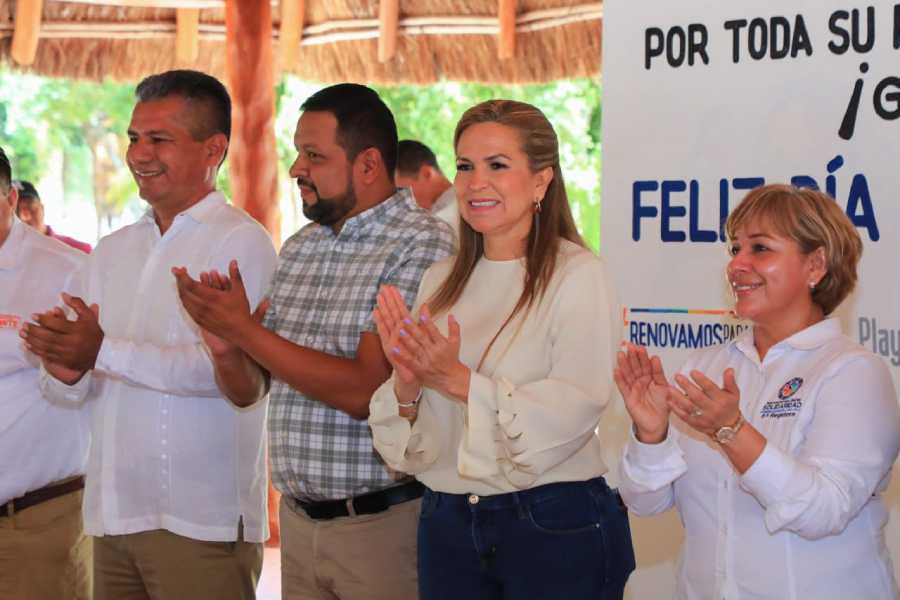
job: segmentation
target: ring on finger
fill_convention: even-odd
[[[691,417],[698,418],[702,416],[703,412],[700,408],[694,407],[690,414]]]

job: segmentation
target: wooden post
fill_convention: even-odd
[[[33,64],[35,59],[39,40],[42,17],[43,0],[18,0],[16,4],[16,11],[13,36],[11,47],[11,57],[19,64],[25,66]]]
[[[502,60],[513,58],[515,54],[516,16],[517,0],[499,0],[499,8],[498,12],[499,28],[498,58]]]
[[[199,52],[199,9],[193,8],[183,8],[176,11],[176,63],[180,65],[189,66],[193,66],[196,62]]]
[[[397,40],[399,21],[399,0],[380,0],[379,5],[379,24],[378,57],[379,62],[386,62],[392,59],[396,55]]]
[[[281,16],[279,40],[279,52],[281,59],[281,68],[286,71],[293,67],[297,63],[299,52],[299,46],[304,25],[305,5],[304,0],[280,0]]]
[[[277,247],[279,243],[280,217],[278,207],[277,153],[274,132],[275,109],[271,6],[269,1],[226,0],[226,72],[233,105],[231,142],[228,156],[233,202],[259,221],[272,235]]]

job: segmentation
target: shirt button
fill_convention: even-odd
[[[468,501],[471,505],[475,505],[479,503],[480,499],[478,495],[472,494],[468,496]]]
[[[167,445],[167,440],[163,439],[161,443],[163,444],[161,445]]]

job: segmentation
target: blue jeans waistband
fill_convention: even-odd
[[[476,507],[480,510],[502,510],[537,503],[573,491],[587,487],[598,495],[606,495],[615,493],[608,485],[602,475],[585,481],[571,481],[550,483],[519,491],[488,495],[466,494],[459,494],[439,492],[426,488],[426,494],[434,494],[439,496],[442,502],[465,504]]]

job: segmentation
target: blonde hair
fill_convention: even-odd
[[[554,272],[561,240],[565,239],[584,246],[574,221],[569,205],[559,161],[558,139],[550,122],[540,110],[530,104],[509,100],[494,99],[478,104],[468,109],[457,124],[454,136],[455,149],[463,133],[470,126],[482,123],[495,123],[512,128],[517,131],[532,174],[550,166],[554,174],[541,201],[540,227],[532,226],[528,234],[526,258],[526,271],[523,290],[514,308],[486,348],[479,363],[480,367],[499,334],[520,311],[528,308],[543,296]],[[484,251],[482,234],[475,231],[468,223],[460,219],[459,251],[447,277],[428,301],[434,315],[447,310],[458,300]]]
[[[812,291],[812,300],[821,307],[825,315],[830,314],[854,289],[857,279],[857,266],[862,254],[862,241],[855,227],[833,199],[820,191],[781,184],[770,184],[752,190],[728,217],[725,227],[728,238],[734,239],[738,230],[752,222],[769,224],[780,235],[796,242],[803,254],[808,254],[821,247],[824,251],[826,273]]]

